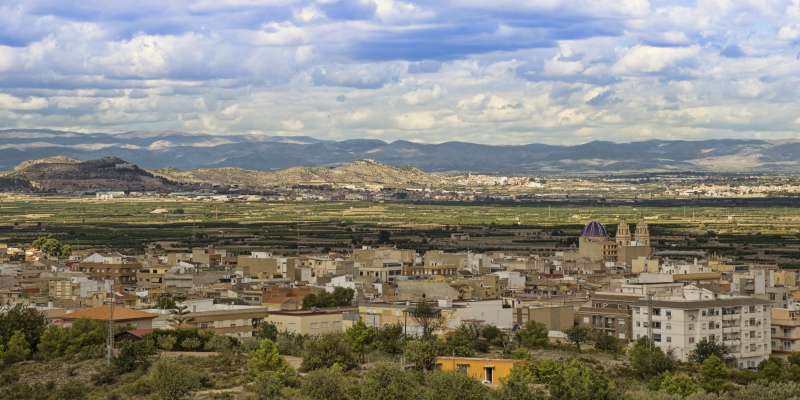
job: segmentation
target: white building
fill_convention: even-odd
[[[698,342],[703,339],[720,341],[726,346],[740,368],[756,368],[760,362],[768,358],[771,351],[770,324],[770,302],[750,297],[722,297],[704,289],[688,286],[682,296],[661,298],[641,299],[633,303],[632,310],[633,336],[635,340],[652,334],[653,343],[666,352],[671,352],[676,359],[686,361]],[[652,310],[651,316],[648,310]]]

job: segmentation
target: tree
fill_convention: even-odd
[[[640,377],[644,378],[656,376],[664,372],[672,370],[674,366],[673,360],[659,348],[652,343],[647,337],[641,337],[634,345],[629,352],[629,360],[632,368]]]
[[[252,389],[258,400],[273,400],[284,399],[283,393],[285,378],[283,373],[272,371],[257,374]]]
[[[594,336],[595,348],[599,350],[605,351],[611,353],[619,353],[623,350],[623,345],[621,341],[617,338],[605,332],[601,331],[597,331]]]
[[[307,374],[304,378],[301,385],[301,392],[306,400],[322,400],[337,399],[346,400],[355,398],[351,392],[352,388],[340,366],[334,365],[333,367],[325,369],[318,369]]]
[[[380,244],[387,244],[391,242],[391,232],[387,230],[380,230],[377,237],[377,242]]]
[[[377,329],[376,344],[377,349],[384,353],[394,355],[400,354],[404,351],[403,344],[403,329],[401,325],[397,324],[385,325]]]
[[[723,361],[715,355],[711,355],[702,362],[700,369],[700,386],[706,391],[710,393],[718,393],[725,390],[727,386],[727,382],[726,382],[729,372]]]
[[[435,307],[429,301],[423,301],[416,304],[415,307],[408,311],[408,313],[412,318],[416,324],[416,325],[420,327],[423,338],[430,338],[435,330],[439,329],[444,323],[441,310]]]
[[[157,361],[151,369],[148,375],[148,380],[158,396],[162,400],[178,400],[186,398],[192,391],[201,387],[201,376],[191,367],[179,360],[164,358]]]
[[[290,368],[288,364],[283,357],[279,354],[277,346],[270,339],[261,339],[259,343],[259,348],[249,354],[247,363],[247,367],[250,374],[254,376],[267,372],[284,372]]]
[[[729,351],[727,347],[724,344],[713,339],[702,338],[701,340],[697,342],[694,350],[690,353],[689,358],[691,361],[696,363],[701,364],[709,357],[713,355],[720,359],[724,360],[728,357]]]
[[[365,356],[373,347],[377,336],[375,328],[367,327],[363,320],[360,319],[344,333],[350,345],[353,352],[359,355],[359,358],[362,363],[365,361]]]
[[[436,344],[434,339],[417,339],[407,341],[405,345],[404,354],[406,362],[414,366],[415,369],[420,370],[432,370],[435,364],[435,361],[437,354]]]
[[[163,294],[159,296],[156,302],[156,308],[164,310],[172,310],[178,307],[174,299],[171,295],[167,294]]]
[[[57,239],[47,236],[41,236],[32,243],[32,247],[40,251],[47,256],[55,258],[64,257],[69,257],[72,251],[70,246],[62,243]]]
[[[47,321],[44,314],[34,308],[30,308],[20,304],[18,304],[10,307],[6,306],[0,306],[0,344],[6,345],[9,339],[18,331],[22,332],[25,336],[25,339],[31,348],[37,348],[41,336],[47,325]]]
[[[99,350],[105,342],[107,333],[107,326],[104,322],[95,320],[80,319],[75,321],[69,328],[63,328],[55,326],[49,326],[41,336],[37,349],[41,356],[47,359],[51,359],[59,357],[90,353],[87,355],[91,356],[93,351]]]
[[[367,372],[362,380],[360,385],[361,391],[360,396],[360,400],[415,400],[420,398],[420,387],[408,372],[396,365],[392,364],[379,364]]]
[[[352,304],[355,292],[352,288],[336,287],[332,294],[333,298],[334,306],[343,307],[349,306]]]
[[[523,328],[517,331],[516,336],[517,340],[521,346],[530,349],[545,347],[548,343],[548,329],[543,323],[535,321],[528,321]]]
[[[681,396],[683,398],[691,395],[699,390],[699,388],[692,377],[685,373],[681,372],[679,373],[668,373],[664,374],[659,385],[659,390],[669,394]]]
[[[548,386],[552,400],[609,400],[621,398],[619,394],[614,385],[605,375],[574,360],[572,360],[560,369],[559,373],[552,377]]]
[[[581,343],[585,343],[588,339],[591,333],[590,329],[582,325],[576,325],[565,330],[564,334],[565,333],[569,341],[573,343],[576,347],[578,352],[582,351],[581,350]]]
[[[426,376],[426,385],[429,389],[425,397],[429,400],[482,400],[488,398],[489,392],[486,386],[462,373],[436,371]]]
[[[173,324],[179,327],[185,324],[193,321],[193,318],[189,316],[190,312],[186,304],[177,305],[172,311],[171,309],[171,320]]]
[[[322,368],[329,368],[338,363],[345,370],[349,370],[359,366],[349,344],[342,334],[327,334],[317,337],[307,339],[304,343],[302,369],[304,371],[310,371]]]
[[[16,331],[10,338],[5,346],[5,349],[2,355],[2,361],[4,365],[9,365],[26,360],[31,356],[31,348],[26,339],[22,331]]]
[[[229,353],[234,350],[236,345],[230,337],[221,335],[213,335],[206,341],[203,348],[207,351],[212,351],[222,353]]]
[[[156,353],[155,344],[152,338],[138,341],[126,341],[121,344],[118,353],[113,361],[113,365],[118,372],[129,372],[148,365],[150,361],[150,357]]]
[[[270,322],[265,322],[260,325],[258,330],[257,335],[260,339],[268,339],[272,341],[276,341],[278,337],[278,328],[274,323]]]
[[[547,396],[540,387],[540,383],[527,365],[521,364],[513,367],[509,376],[502,384],[498,390],[494,394],[493,399],[498,400],[546,400]]]

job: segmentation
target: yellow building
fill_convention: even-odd
[[[331,310],[309,310],[287,311],[271,311],[265,321],[275,324],[279,332],[291,332],[296,334],[311,335],[319,335],[331,333],[342,333],[346,328],[344,322],[344,313],[353,310],[347,309],[335,309]]]
[[[464,373],[468,376],[490,386],[494,387],[502,383],[510,374],[511,370],[514,366],[526,362],[522,360],[506,359],[480,358],[460,357],[437,357],[435,362],[437,369],[444,371],[456,371]]]
[[[791,271],[783,270],[781,271],[777,271],[774,273],[775,285],[778,286],[783,286],[787,288],[792,288],[797,287],[797,271]]]
[[[645,272],[650,273],[659,273],[659,258],[651,258],[642,256],[632,260],[631,265],[631,272],[636,274]]]

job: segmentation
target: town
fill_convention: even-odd
[[[246,251],[209,245],[177,253],[162,249],[131,256],[117,252],[75,253],[70,244],[46,235],[23,247],[0,245],[0,302],[8,316],[30,310],[44,319],[39,338],[26,331],[12,331],[3,337],[6,366],[34,357],[79,355],[87,350],[48,342],[48,334],[96,329],[95,336],[87,341],[112,363],[148,342],[152,352],[173,357],[199,357],[245,350],[279,352],[294,368],[306,372],[328,368],[369,368],[380,360],[393,360],[403,366],[425,370],[459,371],[495,393],[510,391],[515,369],[530,367],[529,359],[562,359],[584,354],[611,368],[623,361],[618,356],[627,352],[639,374],[662,374],[660,386],[668,393],[685,395],[701,390],[722,395],[729,388],[708,386],[701,374],[697,385],[676,393],[670,379],[695,380],[671,365],[718,362],[721,370],[753,371],[757,375],[785,362],[783,356],[800,352],[800,292],[798,270],[698,251],[662,249],[654,242],[646,219],[608,225],[588,220],[577,238],[577,246],[544,254],[521,251],[420,251],[392,246],[388,231],[382,231],[378,243],[328,253],[280,253],[268,248]],[[252,391],[266,399],[257,382],[255,388],[239,384],[205,389],[231,396]],[[635,366],[634,353],[643,347],[651,358],[661,354],[664,365]],[[467,241],[470,234],[455,232],[450,240]],[[15,346],[26,350],[15,354]],[[189,384],[187,390],[202,389]]]

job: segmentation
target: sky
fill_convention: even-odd
[[[800,139],[800,0],[453,0],[431,1],[366,0],[3,0],[0,4],[0,127],[65,129],[81,132],[178,131],[217,134],[305,135],[325,139],[374,138],[390,141],[400,139],[432,143],[456,140],[492,144],[554,143],[572,144],[596,140],[698,139],[708,138]]]

